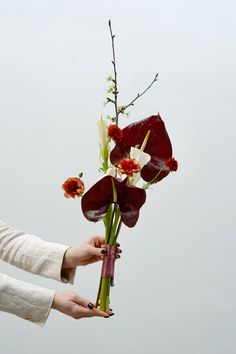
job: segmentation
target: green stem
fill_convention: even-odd
[[[115,216],[116,204],[114,204],[111,217],[110,222],[106,227],[106,233],[107,237],[106,242],[107,244],[111,244],[110,241],[112,229],[114,217]]]
[[[110,299],[109,298],[110,293],[111,277],[103,277],[101,281],[101,285],[100,302],[100,309],[104,311],[107,311],[109,308]]]
[[[159,171],[154,177],[153,179],[145,184],[144,183],[143,189],[145,189],[145,190],[150,187],[153,183],[155,183],[157,178],[164,169],[166,167],[162,167]]]
[[[118,204],[115,203],[114,205],[110,205],[106,216],[104,220],[104,222],[106,230],[106,244],[115,244],[116,241],[122,224],[120,216],[120,210]],[[100,299],[100,309],[104,311],[106,311],[109,309],[110,297],[111,277],[102,277],[101,275],[99,286],[96,303],[97,307]]]
[[[122,224],[122,222],[120,218],[119,222],[116,232],[114,240],[114,245],[117,241],[117,237],[118,239],[119,234]]]
[[[97,295],[95,307],[98,307],[100,296],[101,292],[102,278],[101,276],[100,278],[99,287]]]
[[[105,243],[108,244],[110,235],[110,228],[112,223],[113,213],[113,208],[112,204],[111,204],[108,209],[107,213],[104,219],[105,229]]]
[[[114,210],[114,214],[115,216],[113,224],[111,225],[111,229],[109,241],[109,244],[113,244],[115,243],[114,240],[116,236],[116,232],[118,223],[120,218],[120,213],[119,206],[116,204],[115,203]]]

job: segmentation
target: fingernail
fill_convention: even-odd
[[[122,256],[118,255],[117,254],[118,258],[122,258],[120,257]]]
[[[119,253],[122,253],[122,250],[119,250]]]
[[[105,254],[106,253],[105,249],[102,249],[101,252],[101,254]]]
[[[95,306],[91,303],[90,304],[89,302],[88,307],[91,311],[94,307]]]
[[[108,316],[110,317],[114,315],[115,314],[113,313]]]
[[[104,318],[109,318],[111,316],[104,316]]]
[[[117,246],[120,247],[120,245],[121,244],[117,243]]]

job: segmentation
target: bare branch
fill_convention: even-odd
[[[117,98],[118,94],[117,83],[117,77],[116,62],[115,51],[115,47],[114,40],[115,36],[112,31],[111,19],[110,21],[109,19],[109,26],[112,43],[112,50],[113,58],[112,62],[114,71],[114,100],[113,102],[115,106],[116,124],[117,126],[118,124],[118,115],[119,117],[118,109]]]
[[[158,73],[157,73],[152,81],[144,91],[140,94],[138,93],[136,97],[127,105],[125,105],[122,111],[125,111],[128,107],[133,106],[135,101],[145,94],[152,86],[157,80],[158,76]],[[118,112],[119,115],[122,112]]]
[[[116,102],[109,97],[106,97],[108,103],[109,102],[116,104],[114,103]]]
[[[111,37],[112,45],[112,52],[113,58],[111,62],[112,62],[114,73],[114,79],[111,80],[114,84],[114,88],[112,92],[113,96],[114,94],[114,99],[107,98],[107,101],[113,103],[115,107],[115,122],[117,126],[120,113],[121,114],[126,114],[125,110],[129,107],[134,105],[134,102],[137,100],[147,92],[157,80],[158,76],[158,72],[152,81],[143,92],[137,94],[137,95],[129,104],[121,106],[118,106],[118,94],[119,94],[117,82],[117,71],[116,64],[115,45],[114,40],[115,36],[113,33],[112,29],[111,20],[109,20],[109,28]]]

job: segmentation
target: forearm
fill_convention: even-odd
[[[55,291],[51,290],[41,287],[29,284],[25,282],[9,277],[6,275],[0,274],[0,311],[2,311],[10,313],[41,326],[44,325],[48,317],[54,299]]]
[[[60,281],[73,283],[75,273],[75,269],[70,269],[65,272],[61,272],[64,255],[68,247],[57,243],[47,242],[37,237],[15,229],[1,222],[0,223],[0,258],[9,263],[17,267],[29,272]]]

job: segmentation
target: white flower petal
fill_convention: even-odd
[[[107,175],[111,175],[109,176],[115,177],[116,173],[116,168],[113,166],[112,166],[108,168],[106,174]]]
[[[148,154],[144,152],[137,148],[131,147],[130,153],[130,157],[135,159],[137,160],[139,164],[141,169],[151,160],[151,156]]]
[[[132,158],[136,160],[139,164],[141,169],[151,160],[151,156],[137,148],[131,147],[130,154],[130,158]],[[133,185],[136,185],[140,179],[141,177],[141,176],[140,172],[138,172],[133,174],[133,175],[134,176],[129,178],[129,183]]]
[[[138,173],[134,173],[133,176],[134,177],[129,177],[129,184],[134,185],[136,185],[140,179],[141,177],[141,176],[140,172],[136,172]]]

